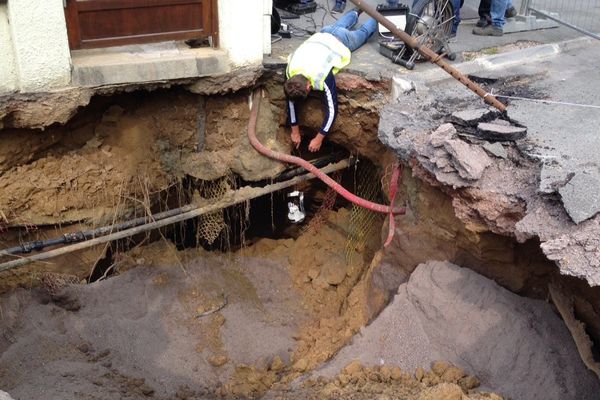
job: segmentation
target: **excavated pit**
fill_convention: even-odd
[[[307,219],[300,225],[287,221],[287,188],[175,225],[0,273],[1,292],[0,387],[15,399],[93,399],[320,398],[493,399],[502,398],[594,399],[600,388],[592,369],[598,359],[600,292],[580,279],[562,276],[554,263],[546,258],[537,239],[517,240],[511,230],[524,207],[511,199],[485,197],[485,193],[449,189],[414,153],[404,159],[399,150],[386,147],[378,140],[379,118],[388,102],[389,82],[370,82],[354,75],[340,74],[340,116],[326,146],[317,155],[292,150],[286,131],[281,79],[268,73],[263,79],[264,99],[259,114],[257,132],[259,140],[276,150],[316,159],[332,154],[357,155],[358,163],[335,176],[345,187],[371,200],[386,203],[392,165],[398,154],[404,166],[396,204],[408,206],[407,215],[396,217],[396,236],[390,247],[382,248],[388,228],[385,216],[359,210],[315,180],[294,186],[306,195]],[[178,87],[97,95],[64,124],[44,123],[45,129],[10,128],[0,131],[0,236],[3,248],[112,224],[182,206],[218,202],[225,192],[249,185],[259,188],[290,172],[284,165],[260,157],[247,142],[249,89],[223,95],[198,95]],[[464,103],[439,102],[419,117],[433,131],[449,119],[453,109]],[[310,98],[299,114],[305,132],[315,132],[322,119],[318,98]],[[537,166],[510,144],[506,161],[527,169],[535,181]],[[41,118],[36,115],[31,126],[39,126]]]

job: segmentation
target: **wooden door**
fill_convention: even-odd
[[[214,46],[218,46],[217,9],[217,0],[67,0],[65,9],[70,49],[93,48],[174,40],[199,39],[211,37]]]

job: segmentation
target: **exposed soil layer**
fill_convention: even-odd
[[[437,263],[421,268],[400,291],[410,297],[399,296],[369,327],[354,335],[367,321],[364,293],[378,288],[368,268],[338,263],[343,274],[333,282],[331,264],[344,257],[349,213],[340,210],[317,232],[307,232],[295,240],[262,240],[235,255],[207,253],[200,250],[177,251],[162,241],[129,253],[119,266],[119,275],[90,285],[69,285],[48,295],[42,288],[31,291],[19,290],[2,298],[0,385],[16,399],[37,398],[57,399],[162,398],[201,398],[261,395],[271,387],[271,397],[326,398],[353,393],[351,398],[363,399],[379,391],[394,398],[435,399],[437,391],[463,399],[496,398],[472,393],[478,382],[473,374],[490,390],[509,390],[497,380],[509,361],[504,348],[488,344],[502,336],[505,345],[517,349],[545,350],[533,358],[525,357],[510,370],[531,392],[540,389],[556,392],[548,378],[554,377],[570,390],[579,390],[572,379],[590,376],[583,366],[562,322],[542,303],[516,297],[471,272]],[[333,379],[297,384],[310,376],[304,373],[319,366]],[[458,299],[465,299],[465,315],[455,318],[441,308],[455,303]],[[515,305],[476,317],[473,310],[489,309],[487,303]],[[487,319],[489,329],[472,329],[470,317]],[[490,351],[488,360],[499,362],[500,368],[481,365],[482,349]],[[456,368],[446,364],[430,364],[444,354],[455,359]],[[399,307],[402,301],[414,304],[426,318],[405,315],[417,309]],[[363,360],[368,369],[351,365],[348,352]],[[418,342],[420,351],[405,353],[407,343]],[[353,344],[330,363],[326,362],[352,340]],[[429,308],[422,299],[436,293]],[[388,350],[383,366],[376,355]],[[592,378],[582,387],[594,389],[596,384]],[[517,326],[520,330],[518,336],[505,334]],[[532,360],[544,360],[543,365],[531,364]],[[433,373],[415,367],[435,368]]]
[[[592,398],[599,389],[597,379],[585,368],[577,351],[593,366],[593,342],[600,340],[600,292],[578,279],[564,278],[545,255],[564,256],[564,250],[585,249],[588,258],[598,250],[566,239],[549,251],[545,233],[562,227],[564,212],[544,226],[539,214],[531,221],[531,209],[557,210],[556,205],[536,196],[539,166],[525,155],[523,144],[504,143],[493,148],[446,123],[452,111],[469,107],[468,100],[439,98],[421,92],[409,103],[388,107],[379,134],[406,165],[397,203],[408,207],[408,215],[397,218],[396,238],[390,247],[381,250],[382,218],[371,220],[362,228],[368,237],[352,242],[352,213],[344,208],[329,213],[327,219],[285,240],[259,239],[244,242],[245,221],[238,221],[241,250],[235,253],[210,253],[200,249],[180,251],[159,232],[111,247],[100,246],[85,252],[0,274],[1,309],[0,386],[17,399],[100,399],[125,398],[194,399],[218,397],[314,398],[499,399],[497,395],[477,392],[480,382],[484,389],[514,398]],[[205,96],[215,85],[92,97],[90,105],[71,118],[77,98],[54,118],[63,125],[24,123],[26,108],[0,116],[11,128],[0,131],[0,237],[5,246],[120,221],[197,201],[206,187],[224,178],[230,182],[270,180],[284,169],[282,165],[257,156],[246,140],[249,90],[221,96]],[[388,84],[340,73],[340,117],[327,140],[373,161],[378,175],[366,180],[376,188],[396,157],[377,138],[379,115],[387,100]],[[291,151],[285,124],[280,70],[267,78],[256,130],[260,141],[281,152]],[[551,282],[569,299],[559,309],[577,338],[576,348],[565,326],[545,303],[512,295],[481,275],[520,295],[546,300]],[[299,111],[305,143],[319,128],[323,118],[320,99],[311,97]],[[105,276],[97,283],[81,285],[96,263],[107,254]],[[431,260],[448,260],[478,273],[445,263],[421,264]],[[246,220],[250,212],[246,203],[239,217]],[[331,152],[327,144],[317,156]]]

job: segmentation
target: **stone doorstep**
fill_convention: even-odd
[[[72,86],[89,87],[118,84],[171,80],[223,74],[230,71],[230,63],[227,51],[209,48],[192,48],[174,43],[139,46],[127,46],[89,50],[77,50],[72,52]]]

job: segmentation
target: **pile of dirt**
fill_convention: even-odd
[[[314,380],[310,379],[306,381],[298,388],[288,391],[287,395],[299,399],[337,399],[341,398],[348,399],[365,400],[374,398],[387,399],[426,400],[502,400],[499,396],[494,394],[474,391],[479,385],[479,381],[475,376],[467,375],[459,368],[443,361],[437,361],[432,365],[431,372],[419,367],[413,374],[402,371],[399,367],[378,366],[366,368],[356,361],[346,366],[337,377],[331,380],[321,378]],[[283,399],[288,397],[272,390],[264,399]]]
[[[536,398],[540,386],[549,397],[575,393],[583,400],[600,388],[582,365],[565,327],[545,303],[518,298],[472,272],[438,262],[419,267],[408,284],[403,284],[396,298],[369,326],[365,326],[384,305],[384,296],[378,295],[372,282],[380,257],[376,256],[371,264],[347,265],[344,274],[332,267],[345,252],[349,211],[330,212],[331,218],[318,231],[305,233],[295,240],[261,240],[235,254],[208,253],[202,250],[179,251],[164,241],[136,249],[118,258],[117,276],[88,285],[71,285],[50,295],[39,290],[18,290],[1,298],[0,386],[15,398],[82,399],[111,399],[115,398],[202,399],[215,397],[318,398],[344,397],[362,399],[380,395],[391,398],[427,399],[444,398],[471,399],[496,398],[471,392],[480,380],[486,390],[499,391],[520,398]],[[586,383],[576,386],[574,376]],[[453,365],[433,361],[449,360]],[[432,365],[432,373],[422,369]]]
[[[430,262],[417,267],[406,284],[401,285],[392,303],[346,347],[331,361],[315,372],[315,376],[334,377],[347,363],[357,360],[368,366],[383,365],[395,365],[410,371],[439,359],[447,360],[478,376],[484,389],[490,389],[507,397],[529,399],[595,399],[600,388],[600,383],[595,375],[583,364],[567,328],[547,302],[523,298],[511,293],[472,271],[446,262]]]

